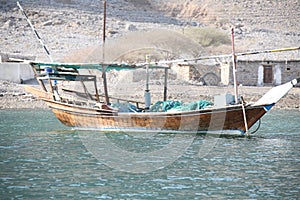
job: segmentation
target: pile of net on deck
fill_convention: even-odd
[[[208,106],[212,106],[213,104],[212,102],[205,100],[201,100],[193,102],[188,103],[184,103],[180,101],[168,100],[166,101],[160,101],[156,102],[153,106],[152,105],[149,111],[152,112],[178,112],[185,111],[200,110],[205,108]]]
[[[143,110],[144,109],[140,109],[136,106],[132,104],[127,102],[123,103],[116,102],[118,103],[112,103],[110,106],[114,108],[118,109],[119,112],[142,112]]]
[[[180,101],[170,100],[166,100],[168,101],[159,101],[150,107],[149,112],[180,112],[185,111],[200,110],[205,108],[208,106],[212,106],[213,104],[212,102],[205,100],[201,100],[189,103],[184,103]],[[142,112],[143,110],[132,104],[128,103],[115,103],[111,105],[111,106],[118,109],[120,113],[121,112]]]

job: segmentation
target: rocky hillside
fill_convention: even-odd
[[[300,46],[300,27],[299,23],[300,15],[300,0],[294,0],[200,0],[150,0],[107,0],[107,36],[109,41],[117,41],[121,36],[126,38],[126,34],[133,34],[137,32],[161,29],[179,32],[184,35],[190,27],[199,28],[212,27],[224,33],[226,37],[230,39],[230,27],[235,27],[237,49],[241,51],[248,50]],[[74,51],[101,44],[101,39],[103,4],[102,0],[25,0],[20,1],[25,11],[50,51],[54,60],[61,60]],[[0,36],[0,51],[2,52],[26,55],[36,55],[38,60],[48,60],[46,54],[19,10],[15,1],[7,0],[0,0]],[[217,49],[223,49],[219,52],[230,50],[225,44],[212,44],[205,47],[201,54],[218,53]],[[135,37],[130,36],[127,43],[136,43]],[[287,58],[299,57],[298,53],[290,53]],[[189,40],[194,38],[190,35],[186,35],[187,43],[192,44]],[[160,48],[155,42],[154,47]],[[176,38],[172,40],[176,43]]]
[[[213,1],[209,0],[196,0],[186,1],[182,0],[168,1],[163,1],[165,5],[161,5],[158,3],[162,1],[155,1],[154,5],[160,5],[159,9],[170,15],[175,17],[187,19],[209,25],[213,24],[219,27],[226,29],[234,26],[237,28],[241,28],[241,32],[254,31],[251,29],[263,29],[277,31],[289,31],[294,33],[292,34],[298,34],[299,30],[299,25],[298,20],[300,16],[300,2],[297,0],[285,0],[287,1],[279,0],[229,0],[217,0]]]

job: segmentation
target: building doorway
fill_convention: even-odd
[[[271,65],[263,65],[263,83],[266,84],[272,84],[273,82],[273,66]]]

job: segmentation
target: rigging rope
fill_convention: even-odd
[[[30,26],[36,37],[43,47],[47,54],[51,62],[53,62],[52,56],[51,55],[49,51],[41,38],[33,25],[29,19],[27,15],[23,9],[19,2],[17,2],[17,4],[19,8],[25,17],[27,21]]]

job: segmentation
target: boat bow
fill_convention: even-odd
[[[273,105],[275,104],[291,90],[296,84],[300,83],[300,77],[295,79],[294,79],[291,81],[281,85],[275,87],[271,89],[255,103],[254,102],[254,106],[263,105]]]

